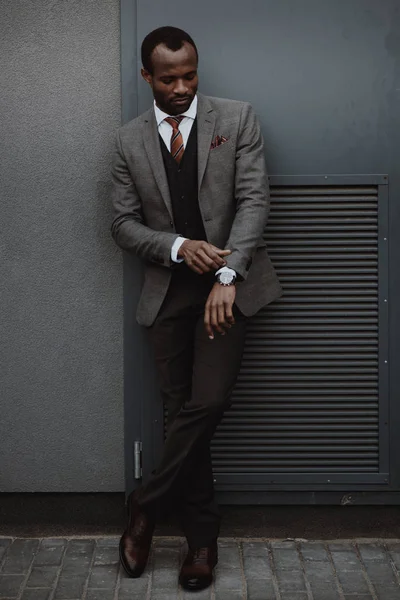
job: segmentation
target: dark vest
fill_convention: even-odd
[[[176,232],[189,239],[206,240],[206,236],[199,207],[198,198],[198,164],[197,141],[197,119],[195,119],[190,133],[180,165],[173,159],[169,150],[160,136],[160,143],[164,165],[167,177],[171,199]]]

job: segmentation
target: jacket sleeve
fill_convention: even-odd
[[[116,143],[111,166],[112,190],[112,215],[111,234],[117,245],[123,249],[134,253],[141,258],[167,267],[171,267],[171,248],[178,234],[155,231],[144,224],[141,200],[130,172],[123,152],[119,130],[116,135]]]
[[[227,266],[235,270],[241,279],[246,279],[253,257],[266,225],[269,211],[269,188],[264,155],[264,145],[259,122],[250,104],[245,103],[241,112],[236,153],[235,192],[236,206],[236,213],[225,248],[229,249],[233,252],[226,258]]]

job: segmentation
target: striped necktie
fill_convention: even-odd
[[[182,159],[184,153],[184,149],[183,138],[181,133],[179,129],[179,125],[184,117],[182,116],[165,117],[165,121],[171,125],[173,129],[171,136],[171,145],[170,150],[172,156],[178,165],[179,165]]]

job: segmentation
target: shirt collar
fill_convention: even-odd
[[[197,110],[198,99],[196,94],[189,108],[186,112],[182,113],[181,112],[181,116],[188,117],[194,120],[196,118]],[[156,104],[154,99],[154,107],[155,117],[157,122],[157,126],[159,126],[163,120],[170,116],[161,110]]]

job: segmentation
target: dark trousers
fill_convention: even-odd
[[[216,332],[214,340],[209,340],[203,324],[204,306],[215,279],[214,274],[196,275],[184,267],[174,272],[168,293],[154,324],[149,330],[159,377],[162,398],[168,410],[167,434],[160,463],[149,479],[138,491],[138,500],[140,505],[156,516],[166,513],[172,509],[178,509],[184,532],[191,547],[206,546],[219,535],[220,513],[214,498],[213,477],[210,450],[210,441],[225,410],[229,407],[231,394],[239,371],[245,339],[246,319],[234,305],[236,324],[223,336]]]

